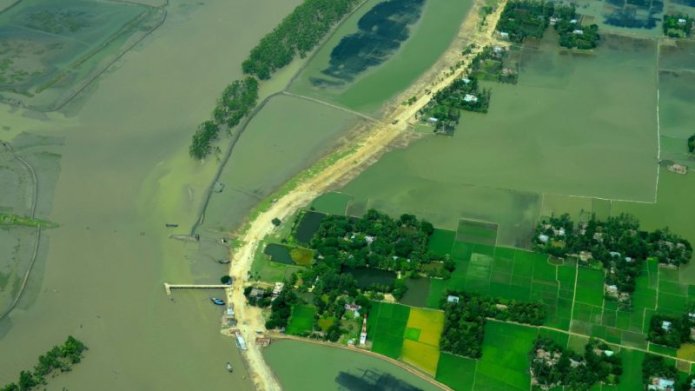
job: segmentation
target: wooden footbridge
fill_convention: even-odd
[[[171,295],[171,290],[174,289],[226,289],[231,287],[231,285],[221,284],[174,284],[164,283],[164,287],[167,295]]]

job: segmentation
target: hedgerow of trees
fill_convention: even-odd
[[[544,305],[539,303],[526,303],[479,296],[463,292],[449,291],[443,300],[442,308],[445,312],[445,320],[440,342],[441,350],[472,358],[480,358],[482,354],[482,347],[484,336],[484,328],[487,317],[503,321],[509,321],[534,325],[541,325],[546,317],[546,310]],[[458,296],[458,302],[448,302],[446,296]]]
[[[583,355],[565,348],[551,339],[538,337],[530,353],[530,372],[535,383],[543,389],[547,389],[561,386],[571,390],[588,390],[598,383],[617,384],[622,373],[622,364],[619,356],[614,353],[607,344],[593,339],[587,344]]]
[[[189,151],[191,156],[197,159],[203,159],[211,153],[213,143],[219,136],[219,132],[223,127],[231,128],[237,125],[246,116],[250,114],[256,105],[258,97],[258,79],[269,79],[273,72],[290,63],[298,55],[302,58],[317,45],[334,24],[340,20],[355,7],[359,0],[305,0],[270,33],[266,35],[252,51],[242,65],[243,72],[250,76],[242,80],[235,81],[226,88],[213,112],[213,120],[203,122],[198,128],[193,136]]]
[[[317,45],[329,30],[358,4],[360,0],[305,0],[270,33],[263,37],[257,46],[252,49],[248,58],[243,62],[242,67],[244,73],[255,76],[262,80],[269,79],[273,72],[287,65],[297,56],[304,57]]]
[[[695,151],[695,134],[688,138],[688,144],[687,142],[688,150],[690,153],[694,153]]]
[[[687,15],[683,14],[677,14],[675,15],[665,15],[663,22],[663,31],[666,36],[674,38],[685,38],[689,36],[691,32],[693,24],[693,18]]]
[[[648,232],[640,230],[639,222],[634,216],[623,214],[600,221],[594,215],[586,222],[575,225],[568,214],[554,216],[537,224],[534,240],[534,249],[558,257],[577,256],[582,252],[588,252],[594,260],[600,262],[607,271],[605,284],[616,285],[620,292],[630,293],[634,291],[636,284],[636,279],[642,271],[643,262],[648,258],[656,258],[660,263],[679,266],[687,264],[692,256],[692,246],[687,240],[671,232],[666,228]]]
[[[33,370],[21,370],[18,382],[7,384],[0,389],[2,391],[27,391],[46,384],[46,377],[56,370],[63,372],[71,371],[73,365],[78,363],[82,360],[83,353],[87,348],[82,342],[71,336],[61,345],[55,346],[43,355],[39,356],[38,362],[35,366]]]
[[[254,77],[249,77],[243,80],[232,82],[224,91],[213,112],[213,120],[209,120],[202,123],[194,134],[192,140],[189,150],[191,156],[197,159],[202,159],[209,155],[212,150],[212,143],[217,140],[221,127],[231,128],[239,124],[241,120],[250,113],[257,104],[258,94],[258,82]]]

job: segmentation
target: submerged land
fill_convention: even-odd
[[[59,10],[42,0],[0,3],[0,85],[3,147],[0,154],[0,247],[8,256],[0,265],[0,358],[12,351],[12,364],[0,367],[0,383],[68,388],[133,389],[387,389],[410,390],[642,389],[649,383],[687,388],[693,378],[693,273],[692,136],[692,4],[582,1],[564,4],[527,1],[371,0],[268,2],[73,2]],[[80,366],[55,378],[44,377],[46,368],[62,368],[56,346],[68,334],[80,339]],[[212,294],[226,309],[210,304]],[[106,299],[94,292],[116,292]]]

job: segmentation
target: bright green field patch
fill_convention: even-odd
[[[372,351],[397,359],[401,357],[402,348],[406,326],[410,312],[410,308],[406,306],[381,302],[374,302],[368,320],[368,333],[369,337],[373,342]]]
[[[464,357],[453,355],[449,353],[441,353],[439,360],[436,376],[436,380],[447,385],[456,391],[467,391],[472,389],[474,382],[477,364],[476,360]]]
[[[414,341],[418,341],[420,336],[421,330],[417,328],[412,327],[408,327],[405,331],[404,338],[407,339]]]
[[[316,309],[314,306],[306,305],[295,305],[292,309],[292,313],[286,330],[287,334],[294,335],[300,335],[304,333],[309,332],[313,329],[314,319],[316,313]]]
[[[432,235],[429,240],[428,246],[428,250],[434,254],[438,256],[443,257],[446,255],[451,255],[452,250],[452,246],[456,237],[456,232],[448,230],[440,229],[435,229]]]
[[[485,328],[485,334],[482,357],[479,362],[476,377],[475,390],[529,390],[530,381],[528,354],[537,335],[537,329],[523,326],[492,321],[487,321]]]
[[[651,343],[649,345],[649,351],[652,352],[658,353],[674,357],[678,356],[677,355],[677,349],[662,345]]]
[[[602,270],[598,270],[585,268],[580,268],[577,283],[576,301],[595,306],[602,306],[604,297],[603,291],[604,279],[604,275]]]
[[[494,223],[468,219],[462,219],[459,223],[456,235],[456,241],[493,246],[496,244],[497,238],[498,224]]]
[[[352,199],[352,196],[344,193],[334,192],[330,192],[321,195],[312,202],[311,207],[315,210],[326,214],[339,215],[345,215],[348,205]]]

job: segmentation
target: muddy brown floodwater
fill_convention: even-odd
[[[300,1],[208,0],[204,2],[173,0],[168,7],[168,18],[163,25],[116,64],[62,113],[37,114],[0,107],[0,138],[9,141],[22,132],[61,138],[60,167],[50,214],[42,216],[59,223],[61,227],[45,232],[36,269],[17,309],[0,324],[0,385],[17,379],[20,369],[31,369],[40,355],[72,334],[90,346],[85,359],[73,371],[50,380],[50,389],[66,388],[80,390],[230,389],[242,390],[251,388],[233,341],[218,334],[220,311],[209,303],[210,292],[176,292],[172,302],[164,294],[162,282],[186,282],[192,279],[187,244],[169,239],[164,223],[179,223],[183,233],[194,220],[203,190],[214,172],[215,162],[197,163],[187,157],[187,148],[193,128],[208,115],[225,84],[240,76],[240,62],[254,44]],[[224,369],[228,360],[236,367],[232,375]]]

